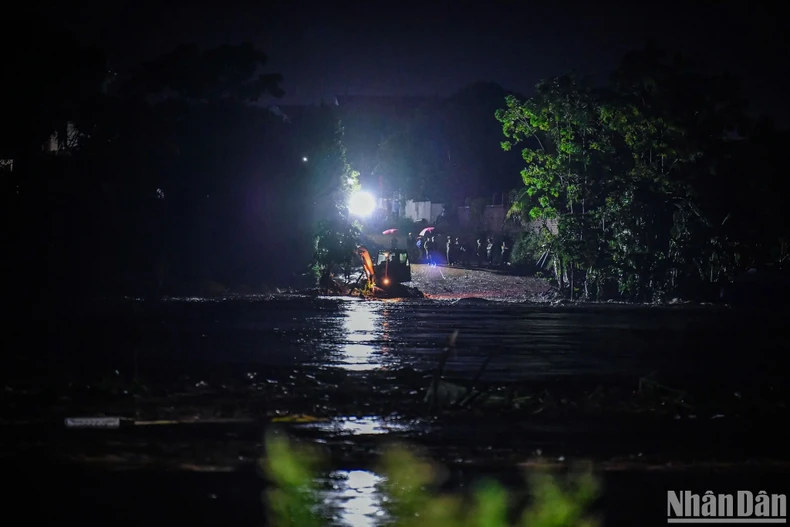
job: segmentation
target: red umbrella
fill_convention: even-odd
[[[384,235],[395,234],[398,230],[399,229],[391,228],[393,229],[384,230],[382,234]]]
[[[425,236],[426,233],[431,232],[436,228],[434,227],[426,227],[428,228],[424,228],[419,234],[421,236]]]

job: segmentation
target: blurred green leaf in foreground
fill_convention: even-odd
[[[588,510],[599,494],[598,483],[589,470],[580,471],[574,476],[562,481],[544,472],[532,473],[529,479],[530,499],[527,509],[519,510],[517,497],[496,481],[484,481],[476,485],[471,496],[458,494],[439,493],[436,489],[442,478],[442,467],[402,447],[396,447],[387,451],[381,459],[381,468],[385,478],[381,488],[388,511],[387,525],[403,527],[595,527],[599,522],[588,515]],[[317,479],[318,456],[306,448],[293,446],[284,437],[270,436],[267,441],[267,453],[262,465],[272,486],[266,493],[268,524],[274,527],[315,527],[329,525],[326,515],[322,514]]]

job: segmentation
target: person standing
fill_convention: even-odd
[[[503,240],[501,247],[501,262],[500,262],[502,266],[506,266],[508,264],[510,253],[510,248],[507,240]]]
[[[433,263],[432,253],[434,250],[435,240],[431,237],[425,239],[424,246],[426,262],[430,264]]]

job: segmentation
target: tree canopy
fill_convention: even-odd
[[[650,45],[641,51],[628,54],[606,87],[594,87],[589,80],[566,74],[538,84],[535,95],[525,101],[509,95],[505,107],[495,112],[506,138],[501,146],[507,151],[519,146],[525,166],[521,173],[524,185],[510,213],[527,211],[532,220],[557,219],[559,231],[547,238],[553,251],[558,279],[570,287],[572,296],[580,294],[579,287],[602,289],[606,283],[616,284],[622,293],[643,300],[665,295],[693,282],[714,282],[732,276],[748,251],[732,230],[740,206],[727,197],[735,187],[743,189],[746,175],[732,172],[733,165],[744,159],[743,144],[752,144],[755,139],[742,136],[748,126],[737,82],[728,76],[704,74],[680,56],[669,57]],[[757,218],[740,216],[742,226]],[[772,233],[773,244],[779,243],[779,232]]]

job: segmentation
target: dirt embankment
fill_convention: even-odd
[[[426,264],[412,264],[412,281],[409,285],[417,288],[429,298],[445,299],[466,298],[481,298],[490,300],[525,301],[545,301],[553,299],[555,290],[547,280],[528,276],[513,276],[494,269],[480,268],[463,268],[439,266],[433,266]]]

